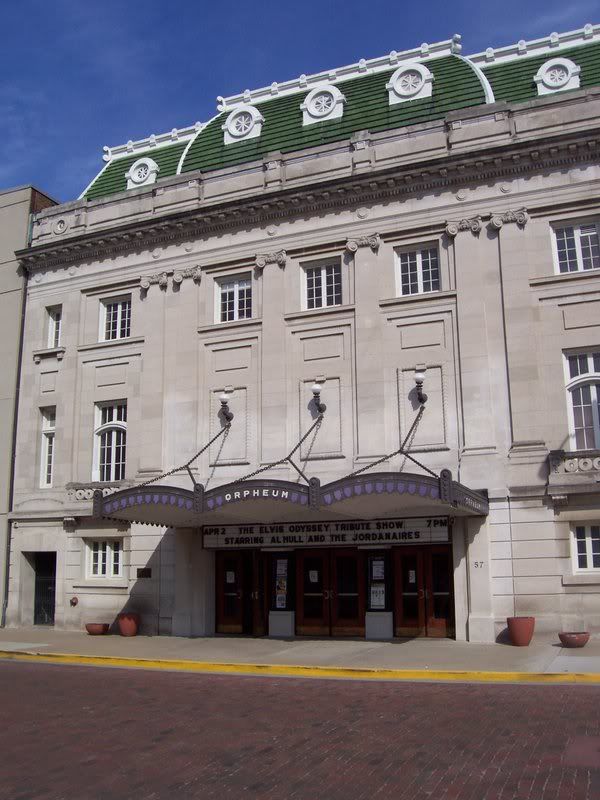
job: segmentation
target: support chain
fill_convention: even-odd
[[[227,433],[227,435],[231,427],[231,423],[229,421],[222,429],[190,459],[182,465],[166,472],[141,484],[137,484],[135,488],[142,488],[157,482],[178,472],[186,470],[189,472],[193,482],[196,483],[189,468],[193,462],[209,448],[218,438]]]
[[[306,480],[304,473],[300,472],[293,462],[291,460],[294,454],[309,436],[314,429],[315,431],[315,438],[322,423],[324,414],[320,413],[315,421],[288,455],[279,460],[263,466],[252,472],[240,479],[241,482],[248,480],[259,474],[275,467],[289,462]]]
[[[351,473],[346,477],[350,478],[355,477],[372,468],[389,460],[397,455],[404,455],[404,461],[401,469],[403,468],[407,458],[420,467],[435,478],[439,478],[434,472],[411,456],[407,450],[412,446],[417,430],[419,424],[425,410],[425,406],[421,405],[417,414],[404,440],[399,449]]]

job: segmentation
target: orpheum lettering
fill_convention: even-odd
[[[333,521],[322,521],[298,523],[281,523],[211,526],[206,526],[203,530],[204,547],[208,549],[273,548],[284,546],[297,548],[320,546],[356,546],[378,544],[400,545],[415,543],[423,544],[449,542],[447,517],[424,518],[337,522]],[[282,490],[261,489],[240,491],[278,492]],[[231,497],[235,501],[237,492],[232,492]]]
[[[247,489],[226,493],[223,497],[226,503],[239,501],[251,497],[255,498],[280,499],[284,500],[289,499],[289,490],[270,488],[263,488],[261,489]]]

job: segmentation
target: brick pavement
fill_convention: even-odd
[[[0,662],[0,800],[92,800],[186,798],[269,798],[303,800],[402,800],[598,800],[600,796],[600,688],[589,686],[435,684],[263,678]]]

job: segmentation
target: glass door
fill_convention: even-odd
[[[395,594],[394,634],[398,637],[417,637],[426,635],[425,592],[422,548],[400,547],[394,550]]]
[[[446,637],[454,635],[454,613],[452,567],[451,551],[449,546],[429,546],[425,552],[425,582],[427,635],[433,637]]]
[[[244,560],[242,552],[227,552],[217,551],[216,556],[216,633],[244,633]]]
[[[343,636],[365,636],[365,575],[364,552],[356,550],[331,550],[331,582],[332,588],[330,592],[331,612],[331,634]]]
[[[330,635],[330,602],[331,592],[330,588],[329,551],[325,550],[298,551],[296,562],[297,568],[297,603],[296,632],[301,635]]]

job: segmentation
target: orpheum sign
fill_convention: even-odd
[[[448,520],[445,516],[428,518],[343,521],[325,521],[244,525],[208,526],[203,527],[203,542],[206,549],[230,549],[272,547],[367,546],[423,544],[448,542]]]

